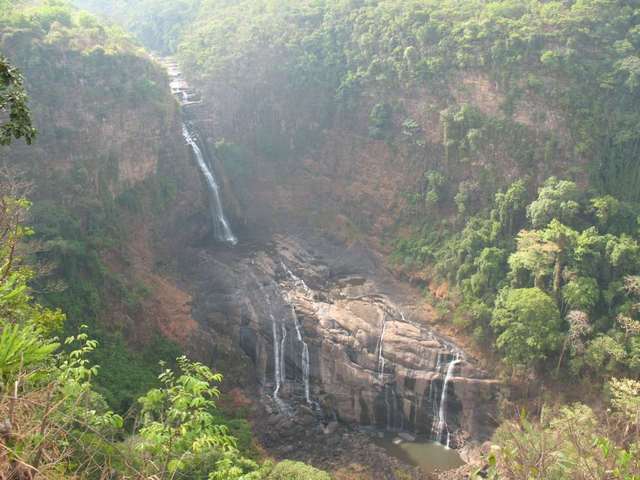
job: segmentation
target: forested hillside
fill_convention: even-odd
[[[21,3],[0,3],[0,48],[10,59],[0,56],[0,118],[2,174],[0,181],[0,398],[1,432],[0,476],[13,479],[168,478],[236,479],[329,478],[325,473],[296,462],[267,462],[256,447],[242,413],[218,407],[222,375],[181,355],[175,341],[187,338],[162,331],[162,297],[168,290],[146,266],[130,246],[161,211],[169,221],[168,204],[181,202],[177,191],[191,176],[175,174],[186,156],[182,143],[171,138],[178,111],[163,72],[122,31],[101,25],[95,18],[62,2]],[[160,307],[148,304],[151,297]]]
[[[131,234],[128,224],[151,203],[158,208],[175,197],[176,181],[168,177],[162,159],[185,154],[173,145],[156,141],[177,119],[177,110],[166,90],[166,79],[121,29],[101,26],[94,17],[62,3],[53,3],[4,9],[0,17],[1,49],[23,72],[33,112],[33,122],[38,131],[38,139],[32,146],[16,143],[0,154],[11,175],[29,186],[26,193],[34,204],[28,219],[36,234],[31,238],[33,254],[43,266],[35,281],[39,300],[51,306],[62,307],[67,315],[67,332],[74,332],[80,324],[88,324],[105,345],[98,357],[111,358],[99,383],[115,408],[126,410],[136,396],[154,381],[158,359],[174,356],[179,350],[170,343],[134,324],[132,318],[141,318],[140,309],[150,291],[130,268],[118,266],[126,260]],[[140,353],[130,353],[122,337],[136,338]],[[131,365],[128,377],[123,376],[121,366]]]
[[[185,31],[178,48],[179,57],[210,98],[217,120],[222,154],[237,182],[236,194],[240,196],[251,168],[274,171],[284,185],[336,179],[331,196],[339,195],[347,204],[335,207],[364,235],[376,234],[394,247],[393,258],[411,273],[424,268],[431,284],[449,284],[442,306],[452,311],[455,324],[468,330],[480,344],[496,349],[510,366],[549,369],[572,377],[577,374],[587,382],[613,375],[637,376],[640,372],[636,311],[640,250],[638,243],[639,122],[637,8],[633,2],[609,1],[552,2],[205,2],[192,26]],[[387,179],[366,177],[366,161]],[[349,171],[346,184],[326,171]],[[318,203],[323,190],[304,203]],[[389,219],[389,209],[398,216],[381,224],[380,217]],[[333,163],[323,171],[315,165]],[[357,158],[365,149],[367,160]]]
[[[270,210],[259,210],[266,202],[293,214],[347,238],[368,239],[389,253],[400,271],[417,281],[424,282],[443,320],[468,333],[480,347],[499,356],[507,372],[537,372],[538,377],[578,384],[581,394],[606,397],[610,376],[637,378],[640,373],[640,345],[638,311],[640,248],[638,241],[639,162],[639,6],[633,1],[589,0],[566,2],[407,1],[292,2],[268,1],[202,2],[194,21],[185,29],[178,43],[172,35],[163,48],[175,50],[191,77],[207,95],[224,164],[247,218],[256,221]],[[627,385],[637,395],[638,384]]]
[[[501,425],[471,465],[444,479],[640,479],[640,5],[636,0],[502,1],[468,0],[78,0],[73,3],[100,16],[100,20],[59,0],[28,2],[0,0],[0,50],[11,62],[0,64],[0,111],[13,113],[0,132],[0,144],[33,136],[14,64],[23,72],[38,135],[34,145],[18,140],[0,154],[15,188],[5,194],[10,230],[3,253],[6,306],[17,297],[24,320],[3,315],[2,337],[29,336],[33,359],[17,369],[15,358],[2,367],[3,386],[24,384],[24,398],[56,393],[62,379],[73,377],[78,389],[59,398],[66,407],[87,395],[96,402],[80,413],[82,428],[66,426],[55,434],[69,435],[72,453],[51,465],[60,479],[77,467],[78,478],[93,478],[106,465],[124,475],[219,479],[326,478],[300,464],[261,465],[246,423],[214,408],[219,378],[207,366],[182,359],[155,382],[157,361],[175,359],[182,347],[210,341],[242,376],[241,386],[267,403],[263,439],[311,427],[295,416],[301,411],[324,422],[317,430],[332,440],[327,424],[350,419],[388,431],[436,429],[438,443],[461,445],[478,431],[470,413],[487,397]],[[224,204],[233,227],[242,230],[240,249],[210,247],[210,237],[196,226],[206,217],[201,185],[180,134],[185,118],[203,144],[220,210]],[[397,280],[420,290],[429,321],[420,325],[396,304],[385,304],[378,338],[372,307],[382,296],[363,294],[379,257]],[[161,56],[173,55],[199,99],[180,112],[163,69],[144,49]],[[9,457],[15,471],[56,457],[61,436],[47,444],[22,436]],[[80,334],[80,353],[62,353],[52,335],[75,335],[84,322],[103,345],[99,348]],[[460,366],[468,357],[446,340],[443,354],[439,331],[460,342],[489,374]],[[12,245],[20,244],[35,272],[14,266]],[[286,383],[302,383],[302,408],[291,414],[296,392],[286,392]],[[314,449],[296,436],[278,454]],[[428,382],[418,389],[422,362],[434,355]],[[140,422],[130,426],[120,417],[132,404]],[[369,296],[373,303],[341,309],[341,302]],[[91,368],[85,357],[104,366],[93,388]],[[44,430],[52,429],[47,407],[38,412]],[[322,468],[342,452],[322,453]],[[485,397],[473,393],[472,384],[492,389]],[[92,437],[90,456],[76,446]],[[314,257],[299,238],[325,253]],[[386,331],[390,305],[394,305],[393,327]],[[245,385],[254,374],[261,392]],[[389,469],[387,478],[404,478],[398,470]],[[45,381],[30,380],[45,369]]]

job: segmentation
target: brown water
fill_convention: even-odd
[[[393,440],[398,437],[393,434],[385,434],[384,438],[377,438],[376,443],[382,447],[391,455],[408,464],[418,467],[427,473],[432,473],[436,471],[445,471],[453,469],[463,465],[464,463],[456,450],[449,449],[439,443],[419,438],[412,442],[403,441],[399,444],[395,444]]]

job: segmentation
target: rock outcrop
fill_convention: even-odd
[[[334,418],[349,424],[374,426],[381,429],[401,430],[429,436],[451,446],[459,446],[469,439],[485,439],[493,429],[492,415],[497,383],[450,341],[440,336],[429,326],[424,312],[414,305],[420,302],[415,292],[399,283],[384,271],[376,257],[364,247],[356,246],[349,248],[319,240],[313,245],[279,235],[269,247],[246,252],[208,253],[201,249],[187,274],[199,291],[194,298],[194,313],[202,328],[216,338],[216,331],[240,347],[255,367],[254,374],[263,394],[275,401],[275,407],[288,415],[301,406],[309,407],[326,422]]]

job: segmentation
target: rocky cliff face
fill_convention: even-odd
[[[201,109],[203,131],[213,139],[235,143],[244,149],[243,158],[227,158],[229,191],[235,194],[235,220],[256,228],[279,229],[302,224],[317,226],[347,239],[364,238],[380,247],[379,240],[393,237],[405,227],[426,217],[425,196],[428,187],[425,174],[435,170],[446,178],[446,187],[438,205],[429,207],[436,218],[448,218],[456,213],[454,198],[459,191],[468,197],[467,214],[478,211],[489,203],[494,193],[519,178],[529,177],[534,185],[551,175],[563,173],[569,166],[584,163],[584,159],[576,158],[562,114],[534,96],[521,99],[508,115],[503,111],[510,98],[485,73],[469,71],[459,76],[446,90],[428,88],[363,95],[359,101],[324,119],[303,99],[290,97],[281,87],[260,85],[245,98],[229,91],[228,85],[201,79],[199,86],[205,93],[205,103]],[[368,118],[376,103],[393,105],[383,139],[371,137]],[[587,181],[584,173],[576,172],[577,181]],[[332,101],[318,93],[317,103]]]
[[[38,36],[38,32],[18,31],[3,32],[0,48],[24,73],[34,122],[39,134],[37,141],[29,147],[16,143],[8,153],[13,163],[29,171],[31,178],[41,179],[45,188],[53,176],[76,175],[76,183],[83,183],[83,174],[99,196],[105,188],[115,197],[158,174],[160,163],[187,157],[181,141],[179,125],[180,118],[178,107],[170,95],[167,78],[162,69],[142,53],[106,52],[100,47],[90,50],[76,49],[65,44],[59,45]]]
[[[181,114],[178,104],[172,96],[164,69],[143,52],[131,46],[113,46],[114,40],[101,37],[102,27],[96,26],[94,30],[68,29],[54,22],[48,32],[38,28],[0,28],[0,49],[23,73],[38,137],[32,146],[17,142],[0,152],[0,163],[20,178],[28,178],[32,188],[26,193],[34,203],[35,230],[42,247],[40,254],[54,282],[62,285],[62,293],[51,301],[64,303],[73,322],[92,323],[97,316],[109,330],[123,329],[131,343],[144,344],[160,331],[173,340],[184,341],[192,322],[188,306],[189,296],[168,277],[157,270],[164,260],[155,256],[156,245],[179,227],[180,220],[205,210],[200,178],[181,134]],[[142,296],[134,293],[141,285],[147,291]]]
[[[286,415],[310,409],[326,423],[334,417],[349,424],[422,434],[453,446],[459,446],[469,439],[484,439],[491,433],[497,383],[450,341],[436,334],[430,324],[430,310],[413,290],[397,282],[383,268],[379,257],[362,245],[347,246],[320,239],[303,240],[304,236],[276,236],[268,247],[251,246],[254,251],[216,252],[199,249],[185,251],[179,263],[186,267],[182,274],[195,288],[193,311],[202,331],[195,336],[193,345],[201,345],[202,332],[214,340],[212,350],[223,350],[231,345],[238,345],[250,361],[253,377],[265,398],[271,398],[274,411]]]

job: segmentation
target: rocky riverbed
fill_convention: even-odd
[[[430,310],[417,291],[394,278],[377,255],[361,244],[347,245],[306,235],[276,235],[267,240],[242,244],[235,248],[207,248],[207,239],[182,249],[177,260],[183,280],[193,295],[192,312],[200,327],[191,340],[192,350],[215,365],[242,352],[243,360],[223,369],[253,395],[263,411],[254,421],[265,446],[281,457],[303,459],[318,464],[348,465],[353,452],[358,451],[362,465],[376,465],[372,458],[384,457],[366,434],[356,433],[360,426],[425,435],[456,448],[488,438],[494,427],[492,419],[498,384],[450,339],[442,337],[430,325]],[[395,461],[384,461],[391,472]]]

